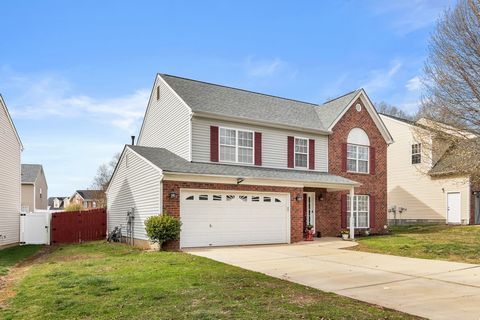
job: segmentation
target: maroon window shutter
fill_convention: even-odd
[[[341,228],[347,228],[347,195],[343,194],[345,195],[341,195]]]
[[[254,135],[255,153],[255,157],[254,161],[255,165],[260,166],[262,165],[262,133],[260,132],[255,132]]]
[[[375,228],[375,197],[372,195],[369,196],[370,203],[370,207],[369,218],[370,228]]]
[[[343,172],[347,172],[347,144],[345,143],[342,144],[341,156],[342,166],[342,170]]]
[[[288,139],[287,148],[287,164],[288,168],[294,168],[294,137],[292,136],[288,136],[287,139]]]
[[[375,148],[371,147],[370,147],[370,157],[369,162],[370,160],[370,174],[373,175],[375,174],[376,155]]]
[[[309,169],[314,170],[315,170],[315,140],[313,139],[309,139]]]
[[[213,162],[218,162],[219,160],[219,128],[216,126],[211,126],[210,129],[210,160]]]

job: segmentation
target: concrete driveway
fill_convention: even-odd
[[[334,238],[323,238],[316,242],[286,245],[243,246],[214,248],[198,248],[185,250],[186,252],[215,260],[315,288],[420,316],[433,319],[480,319],[480,265],[400,257],[352,251],[341,249],[352,245],[351,243]]]

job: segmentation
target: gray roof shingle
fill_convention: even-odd
[[[327,173],[312,171],[307,171],[287,169],[277,169],[248,166],[191,162],[184,159],[165,149],[139,146],[127,146],[145,158],[165,172],[199,174],[225,176],[248,178],[253,178],[296,181],[329,184],[352,185],[360,185],[357,182],[338,176]]]
[[[102,190],[98,190],[89,189],[85,190],[76,190],[76,192],[80,194],[81,197],[85,200],[94,200],[98,198],[102,195],[103,191]]]
[[[42,169],[42,165],[36,164],[22,164],[21,167],[21,182],[24,183],[35,183],[37,179],[37,178],[40,174]]]
[[[330,126],[359,91],[357,90],[323,104],[310,103],[234,88],[179,77],[165,74],[159,74],[164,80],[187,104],[193,111],[257,121],[279,124],[319,131],[327,131]]]

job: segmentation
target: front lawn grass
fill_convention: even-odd
[[[435,259],[469,263],[480,264],[480,226],[459,226],[437,225],[418,225],[414,226],[394,226],[390,227],[391,234],[384,236],[375,236],[360,238],[358,240],[359,245],[353,249],[355,250],[418,258]]]
[[[16,286],[16,296],[9,300],[7,308],[0,312],[0,318],[11,319],[414,319],[415,317],[333,294],[324,292],[203,258],[183,253],[167,252],[146,252],[123,245],[94,242],[86,244],[62,246],[28,270],[29,274]]]
[[[39,245],[27,245],[23,246],[16,246],[3,249],[0,249],[0,276],[6,275],[11,267],[23,260],[28,258],[28,257],[32,256],[40,250],[43,247]]]

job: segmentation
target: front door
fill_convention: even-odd
[[[460,224],[461,222],[461,194],[458,192],[450,192],[452,193],[447,193],[447,222],[453,224]]]
[[[315,200],[315,194],[313,193],[305,193],[303,196],[304,202],[303,200],[304,208],[304,229],[305,231],[308,225],[312,225],[313,227],[313,231],[315,231]]]

